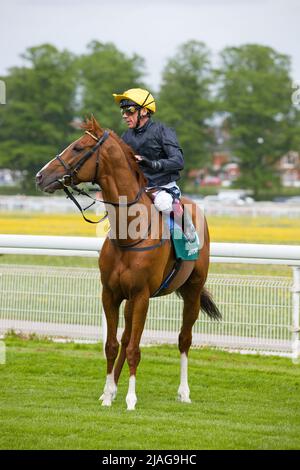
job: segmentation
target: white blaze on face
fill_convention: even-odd
[[[47,169],[47,168],[56,158],[57,157],[54,158],[45,165],[39,172],[39,173]]]
[[[56,157],[54,158],[47,163],[40,171],[41,172],[47,169],[47,168],[50,164],[56,160]],[[58,156],[61,157],[74,143],[73,141],[68,147],[63,150]]]
[[[58,155],[59,156],[61,157],[75,142],[72,142],[69,146]]]

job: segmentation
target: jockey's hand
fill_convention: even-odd
[[[143,156],[137,155],[135,157],[138,162],[140,166],[150,168],[155,171],[157,171],[161,170],[163,165],[162,164],[160,161],[155,160],[151,160]]]

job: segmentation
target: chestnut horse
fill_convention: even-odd
[[[179,337],[179,349],[181,357],[180,384],[178,390],[179,401],[190,403],[190,392],[188,382],[188,354],[192,339],[192,328],[198,316],[200,308],[213,319],[221,319],[221,314],[208,293],[204,288],[209,266],[209,234],[207,224],[203,215],[199,235],[203,237],[200,255],[196,261],[183,261],[178,271],[167,287],[161,288],[162,284],[174,266],[175,260],[172,244],[169,239],[162,239],[163,224],[161,214],[158,218],[159,222],[151,231],[151,237],[149,230],[136,240],[127,233],[121,236],[120,230],[125,228],[118,224],[124,206],[133,209],[138,203],[144,207],[144,212],[150,216],[154,206],[151,199],[145,190],[146,181],[134,157],[133,151],[113,131],[104,131],[93,117],[82,126],[85,133],[39,171],[36,176],[37,185],[41,190],[50,193],[69,186],[74,187],[81,182],[95,182],[100,185],[107,210],[112,207],[116,209],[113,216],[108,212],[111,225],[116,227],[114,235],[106,238],[101,251],[99,263],[103,288],[102,300],[107,322],[107,340],[105,346],[107,362],[107,375],[103,393],[100,398],[103,406],[110,406],[117,393],[118,380],[124,363],[127,358],[130,373],[128,392],[126,397],[127,409],[134,410],[137,401],[136,392],[136,373],[140,358],[140,342],[144,327],[150,298],[159,291],[159,295],[166,295],[176,291],[182,298],[184,303],[182,325]],[[117,333],[120,303],[126,298],[125,311],[125,328],[122,336],[120,354]],[[182,197],[182,202],[189,205],[195,226],[200,212],[199,208],[188,199]],[[126,229],[133,218],[128,212],[125,222]]]

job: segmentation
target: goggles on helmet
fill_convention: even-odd
[[[124,106],[120,108],[121,115],[123,116],[125,114],[132,115],[137,111],[137,107],[132,105],[133,106]]]

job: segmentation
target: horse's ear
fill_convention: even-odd
[[[100,130],[101,130],[101,127],[97,120],[95,119],[94,115],[91,115],[91,120],[93,128],[93,131]]]

